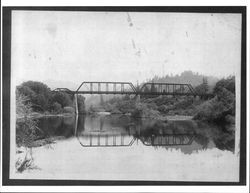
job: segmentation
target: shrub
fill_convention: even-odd
[[[215,109],[216,107],[215,103],[216,103],[218,107],[219,105],[216,98],[214,98],[210,100],[205,102],[197,107],[197,113],[194,117],[194,119],[197,119],[205,121],[205,120],[209,121],[213,121],[216,117],[216,113]]]
[[[74,113],[75,111],[76,110],[72,107],[66,106],[68,107],[64,107],[63,110],[64,113]]]
[[[28,97],[21,94],[19,93],[21,92],[16,91],[16,110],[17,118],[19,118],[29,115],[31,112],[32,114],[32,106],[31,108],[32,104],[29,102],[29,98]]]
[[[163,113],[167,113],[168,111],[168,107],[166,105],[162,105],[158,107],[157,110]]]
[[[217,95],[218,93],[219,91],[220,93],[221,88],[224,88],[231,92],[231,93],[235,94],[235,77],[233,76],[229,76],[228,78],[224,79],[224,78],[217,82],[214,88],[214,89],[213,93]]]
[[[152,117],[156,118],[160,116],[160,115],[159,111],[152,109],[151,109],[146,105],[148,104],[142,103],[138,103],[137,105],[136,103],[135,110],[132,112],[132,116],[137,117]]]
[[[56,102],[55,101],[52,105],[52,107],[51,107],[53,112],[58,113],[62,113],[62,107],[60,103]]]
[[[37,136],[37,131],[39,130],[37,126],[37,121],[33,119],[29,118],[24,118],[26,119],[21,119],[17,121],[16,128],[16,143],[18,147],[23,146],[27,147],[31,147],[32,146],[32,142],[36,139],[38,135]]]
[[[64,92],[57,92],[53,94],[52,98],[52,102],[56,102],[60,104],[62,108],[66,106],[71,106],[73,101],[72,100],[69,94],[68,94]]]

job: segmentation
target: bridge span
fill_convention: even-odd
[[[65,92],[69,94],[75,95],[76,94],[110,94],[133,95],[153,95],[158,96],[162,95],[185,96],[199,96],[204,98],[208,98],[212,97],[212,94],[198,93],[195,91],[191,84],[173,83],[145,83],[140,87],[135,87],[132,83],[128,82],[82,82],[76,91],[69,90],[68,88],[58,88],[53,91],[56,92]]]
[[[58,88],[52,91],[55,92],[64,92],[74,96],[76,112],[77,115],[78,113],[78,108],[77,95],[80,94],[111,94],[130,95],[141,96],[146,96],[144,95],[153,96],[165,96],[169,95],[176,96],[194,96],[194,97],[198,96],[202,98],[207,99],[213,97],[213,95],[211,94],[197,93],[194,89],[191,84],[173,83],[145,83],[140,87],[135,87],[132,83],[128,82],[88,82],[84,81],[80,85],[75,92],[67,88]]]

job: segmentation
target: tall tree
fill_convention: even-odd
[[[206,77],[203,77],[203,81],[202,85],[203,83],[204,93],[207,93],[209,88],[208,85],[208,81]]]
[[[51,93],[50,89],[47,85],[40,82],[34,81],[28,81],[21,84],[21,85],[17,87],[17,91],[21,94],[28,97],[33,106],[34,111],[35,110],[42,111],[48,110],[49,106],[49,102],[51,97]]]

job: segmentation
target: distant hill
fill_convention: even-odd
[[[156,76],[149,80],[147,80],[147,82],[151,82],[160,83],[158,82],[167,83],[186,83],[191,84],[194,88],[203,82],[203,78],[207,78],[209,87],[210,86],[213,87],[219,79],[217,77],[209,76],[202,75],[191,71],[185,71],[178,75],[167,75],[163,77]]]

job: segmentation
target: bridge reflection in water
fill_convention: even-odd
[[[75,134],[80,144],[84,147],[128,147],[133,145],[135,141],[140,141],[146,146],[178,146],[191,145],[194,140],[195,136],[193,133],[186,132],[175,134],[168,134],[163,132],[162,128],[154,128],[154,131],[148,131],[151,129],[145,129],[147,130],[141,128],[142,126],[135,125],[128,122],[124,127],[116,127],[114,122],[109,128],[105,123],[105,117],[99,117],[99,124],[94,124],[96,125],[91,124],[91,119],[86,121],[89,121],[89,123],[85,124],[85,117],[83,120],[77,121],[76,127]],[[128,118],[124,117],[124,124]],[[120,125],[122,121],[120,119],[119,123]],[[85,125],[90,126],[87,129]]]
[[[83,147],[121,147],[130,146],[134,143],[135,139],[136,138],[124,135],[120,135],[102,134],[95,135],[91,134],[86,135],[82,134],[84,135],[78,135],[77,137],[80,143]]]
[[[194,135],[186,134],[173,134],[171,135],[161,135],[155,136],[153,135],[149,137],[141,137],[141,140],[144,145],[149,146],[168,146],[185,145],[191,145],[194,139]]]

